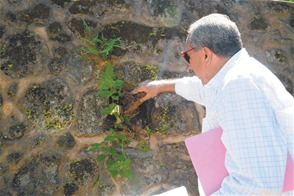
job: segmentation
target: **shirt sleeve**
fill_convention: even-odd
[[[222,140],[227,150],[225,164],[230,175],[224,179],[221,187],[214,195],[252,194],[257,195],[271,194],[273,195],[280,194],[282,191],[286,166],[287,150],[286,139],[276,122],[274,111],[260,89],[251,81],[247,79],[238,79],[227,84],[224,89],[224,95],[219,102],[220,106],[218,113],[220,124],[223,130]]]
[[[203,105],[203,99],[202,101],[203,94],[203,90],[204,88],[202,84],[200,79],[198,77],[194,76],[195,77],[184,77],[180,79],[178,79],[175,85],[175,90],[176,94],[177,94],[190,101],[193,101]]]

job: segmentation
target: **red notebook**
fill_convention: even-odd
[[[225,167],[225,154],[226,150],[221,140],[222,130],[221,128],[218,128],[186,139],[185,142],[187,148],[192,162],[195,170],[200,181],[204,192],[206,195],[210,195],[219,189],[224,178],[228,175],[228,171]],[[283,192],[294,190],[294,163],[290,155],[288,154],[286,170],[285,178],[284,183]]]

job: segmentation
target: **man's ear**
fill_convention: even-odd
[[[203,47],[203,51],[204,59],[207,63],[211,61],[213,54],[213,53],[209,48],[205,47]]]

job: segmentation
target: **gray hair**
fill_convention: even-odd
[[[216,55],[226,57],[231,57],[240,50],[243,46],[240,33],[235,23],[230,20],[228,16],[220,14],[211,14],[204,17],[191,24],[188,31],[189,34],[188,39],[192,48],[199,49],[203,47],[206,47],[213,51]]]

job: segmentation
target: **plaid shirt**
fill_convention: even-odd
[[[228,61],[224,66],[204,87],[198,77],[185,77],[177,81],[176,86],[176,93],[187,99],[206,106],[206,116],[203,120],[202,131],[203,132],[219,127],[223,128],[222,140],[227,150],[225,164],[229,174],[223,181],[221,188],[213,195],[232,195],[249,194],[262,195],[266,194],[277,195],[282,193],[286,164],[287,152],[289,152],[293,159],[294,145],[294,133],[293,122],[294,100],[274,74],[263,65],[248,55],[247,51],[243,48]]]

